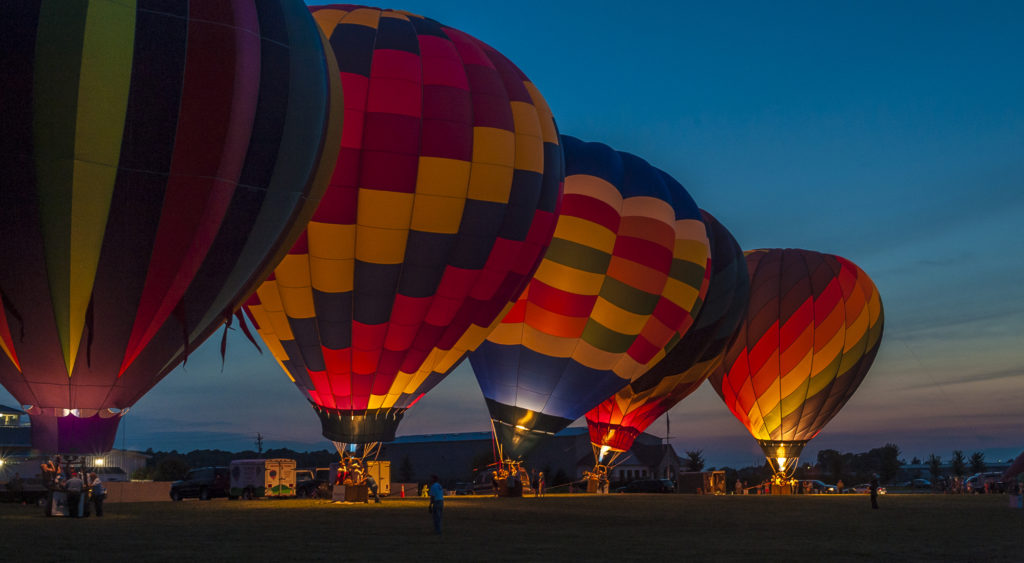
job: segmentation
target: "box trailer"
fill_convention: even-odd
[[[296,493],[296,477],[295,473],[296,461],[291,459],[252,459],[231,461],[229,467],[229,499],[242,498],[249,499],[259,497],[294,497]]]
[[[391,488],[390,471],[390,467],[391,461],[366,461],[366,467],[367,473],[373,477],[378,487],[378,493],[381,497],[390,495]]]
[[[330,464],[329,468],[317,468],[316,473],[318,480],[322,475],[326,482],[327,493],[336,500],[347,500],[352,501],[353,491],[362,491],[361,487],[367,487],[364,483],[349,486],[348,493],[343,489],[339,488],[338,478],[341,465],[338,461]],[[379,496],[390,496],[391,488],[390,461],[367,460],[365,464],[365,473],[372,477],[377,484]],[[361,492],[357,495],[360,500],[365,500],[365,493]]]
[[[695,494],[726,494],[726,489],[725,474],[724,470],[717,470],[713,471],[693,472],[682,472],[677,474],[676,485],[676,491],[680,493]]]

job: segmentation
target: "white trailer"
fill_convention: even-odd
[[[390,495],[391,488],[390,471],[390,461],[371,461],[366,462],[367,473],[373,477],[378,487],[378,492],[380,496],[386,496]]]
[[[296,493],[296,478],[295,473],[296,461],[291,459],[251,459],[230,461],[229,470],[230,480],[229,499],[244,498],[249,499],[259,497],[294,497]]]

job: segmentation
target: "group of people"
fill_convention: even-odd
[[[378,492],[378,486],[374,478],[368,471],[364,471],[361,460],[358,458],[344,456],[338,467],[338,473],[335,484],[348,486],[361,485],[367,485],[368,494],[364,502],[368,503],[371,495],[374,499],[375,503],[381,504],[381,502]]]
[[[512,461],[506,461],[491,472],[491,479],[494,497],[503,496],[511,496],[518,497],[523,495],[524,485],[531,485],[535,497],[544,496],[545,480],[544,472],[538,473],[534,471],[532,478],[527,477],[531,483],[523,483],[526,472],[518,462]]]
[[[75,469],[71,461],[66,462],[58,455],[51,459],[46,459],[40,466],[42,482],[49,492],[47,504],[45,510],[48,515],[52,514],[52,500],[55,493],[64,493],[69,517],[88,516],[90,503],[97,517],[103,517],[103,502],[106,497],[107,491],[101,480],[95,472],[85,472],[83,465]]]

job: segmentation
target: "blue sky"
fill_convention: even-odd
[[[798,247],[843,255],[857,263],[877,282],[886,310],[885,337],[874,367],[847,406],[804,451],[807,459],[824,447],[857,452],[895,441],[909,458],[985,450],[990,460],[1009,457],[1024,448],[1019,432],[1024,418],[1024,237],[1016,221],[1024,212],[1024,4],[1009,2],[710,3],[533,1],[491,5],[433,0],[389,5],[429,16],[490,43],[517,64],[545,94],[562,132],[636,154],[675,176],[699,203],[729,227],[743,248]],[[223,373],[215,337],[142,399],[124,421],[117,447],[168,449],[248,448],[259,431],[269,446],[327,447],[314,414],[271,357],[232,333]],[[673,442],[678,450],[702,448],[710,465],[760,463],[760,449],[707,385],[670,412]],[[408,412],[399,434],[488,430],[486,409],[467,362]],[[664,436],[664,419],[650,429]],[[2,390],[0,404],[16,403]]]

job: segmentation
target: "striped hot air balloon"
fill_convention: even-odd
[[[746,317],[726,352],[724,362],[708,380],[733,414],[758,441],[780,480],[792,474],[802,449],[846,403],[866,375],[878,351],[882,336],[884,316],[879,292],[872,281],[858,266],[839,256],[798,249],[748,250],[746,258],[750,279],[750,302]]]
[[[529,286],[499,325],[469,357],[493,420],[495,436],[506,459],[520,458],[543,437],[556,433],[657,363],[687,332],[706,292],[709,272],[709,243],[699,210],[687,191],[670,176],[637,157],[602,145],[562,136],[567,163],[563,203],[551,245]]]
[[[26,407],[32,420],[33,445],[40,450],[85,453],[111,449],[120,415],[175,366],[234,311],[300,234],[295,225],[311,214],[330,177],[333,161],[320,156],[336,154],[341,130],[331,130],[330,111],[340,112],[340,89],[315,24],[304,6],[296,1],[213,0],[170,2],[106,0],[0,2],[0,247],[0,382]]]
[[[524,288],[551,238],[564,175],[561,147],[553,118],[537,88],[504,56],[475,38],[430,19],[404,12],[351,6],[311,7],[338,60],[345,98],[345,122],[338,162],[329,190],[301,239],[249,303],[249,310],[265,343],[320,416],[324,436],[334,441],[362,444],[392,440],[403,413],[452,369],[467,349],[476,346]]]
[[[712,271],[706,297],[693,325],[680,342],[660,361],[647,372],[587,413],[588,428],[597,464],[611,464],[618,454],[629,450],[637,436],[656,420],[697,389],[722,361],[724,350],[745,314],[749,296],[749,280],[742,250],[730,232],[710,214],[701,210],[710,243]]]

